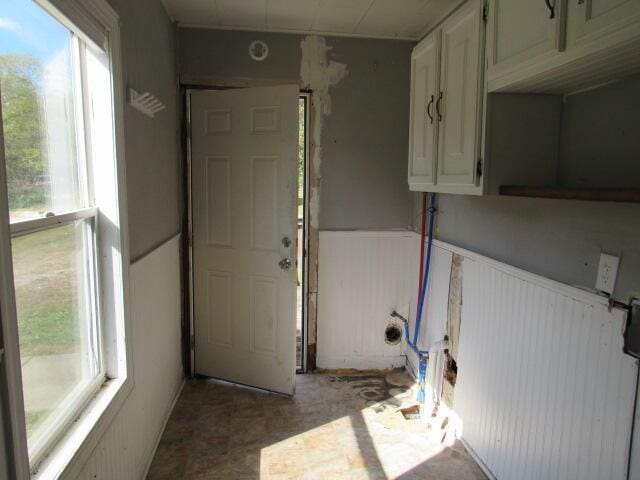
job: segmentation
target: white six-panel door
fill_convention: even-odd
[[[297,178],[298,106],[299,91],[296,85],[272,87],[192,92],[190,96],[191,132],[195,362],[196,373],[292,395],[295,385],[295,338],[296,278],[295,255]]]

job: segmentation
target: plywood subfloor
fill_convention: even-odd
[[[484,474],[460,444],[450,439],[449,446],[442,442],[443,431],[435,431],[423,420],[405,420],[398,408],[412,404],[416,389],[406,372],[395,372],[391,374],[310,374],[297,376],[297,392],[293,400],[274,395],[210,380],[199,379],[188,382],[167,425],[149,472],[148,479],[372,479],[485,479]]]

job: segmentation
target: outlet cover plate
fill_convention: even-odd
[[[619,257],[611,255],[605,253],[601,253],[600,258],[597,278],[596,283],[596,289],[610,295],[613,293],[617,276],[619,263]]]

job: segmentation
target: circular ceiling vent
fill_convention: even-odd
[[[269,53],[269,47],[264,41],[260,40],[255,40],[250,44],[248,49],[249,55],[253,60],[258,61],[262,61],[266,59]]]

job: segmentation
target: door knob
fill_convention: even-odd
[[[289,258],[284,258],[278,262],[279,267],[284,270],[290,269],[292,265],[292,260]]]

